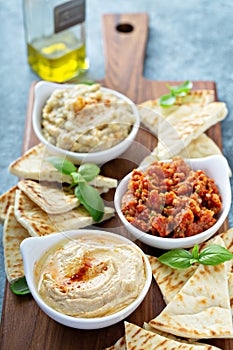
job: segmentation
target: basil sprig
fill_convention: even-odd
[[[100,168],[96,164],[88,163],[80,165],[78,169],[75,167],[73,163],[65,159],[57,157],[50,157],[45,159],[52,164],[57,170],[64,174],[71,176],[72,182],[70,187],[74,187],[74,192],[76,196],[79,200],[81,204],[85,207],[92,217],[95,222],[99,222],[103,218],[104,212],[104,205],[103,200],[100,196],[97,190],[91,186],[87,183],[95,178],[100,172]]]
[[[10,284],[10,288],[13,293],[18,295],[22,295],[29,294],[30,292],[30,291],[27,284],[26,279],[25,277],[22,277],[17,280],[13,282]]]
[[[176,97],[179,96],[186,96],[188,92],[192,89],[193,85],[189,80],[187,80],[182,84],[178,86],[171,86],[168,84],[166,84],[167,87],[170,91],[170,93],[162,96],[159,100],[160,107],[161,106],[166,108],[172,106],[176,101]]]
[[[226,261],[233,259],[233,255],[230,251],[223,247],[218,245],[213,244],[208,246],[199,252],[198,244],[194,246],[191,252],[187,250],[183,249],[175,249],[167,252],[161,255],[158,259],[160,262],[172,268],[180,269],[184,269],[189,267],[196,263],[207,265],[217,265]]]

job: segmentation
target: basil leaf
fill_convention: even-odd
[[[65,159],[57,157],[50,157],[46,159],[49,162],[59,171],[64,174],[70,175],[72,172],[76,172],[77,170],[73,163]]]
[[[104,213],[104,203],[97,190],[86,183],[85,182],[81,182],[75,189],[75,194],[79,200],[82,205],[86,208],[92,217],[95,222],[99,222],[103,217]]]
[[[170,86],[168,83],[167,86],[172,93],[173,95],[178,96],[184,96],[191,90],[193,86],[192,82],[191,82],[188,80],[186,81],[182,84],[178,86]]]
[[[25,277],[22,277],[17,280],[13,282],[10,284],[10,288],[13,293],[18,295],[22,295],[29,294],[30,292],[30,291],[27,284],[26,279]]]
[[[82,176],[87,182],[92,180],[99,174],[100,170],[100,168],[95,164],[89,163],[85,163],[87,164],[82,164],[78,169],[78,173],[82,175]]]
[[[161,255],[158,259],[160,262],[173,268],[182,269],[184,269],[189,267],[192,265],[190,261],[193,257],[192,253],[189,252],[189,251],[182,249],[176,249],[169,251]]]
[[[199,255],[199,248],[197,244],[193,247],[192,252],[192,254],[194,259],[198,259]]]
[[[168,107],[174,104],[176,100],[176,97],[171,94],[169,94],[162,96],[159,100],[159,104],[163,107]]]
[[[71,186],[72,184],[72,187],[77,184],[81,182],[85,182],[85,180],[81,174],[77,172],[73,172],[69,175],[71,175],[72,179],[73,180]]]
[[[233,259],[233,255],[230,251],[223,247],[218,245],[210,245],[202,250],[199,255],[199,260],[198,258],[199,263],[200,263],[204,265],[216,265],[232,259]]]

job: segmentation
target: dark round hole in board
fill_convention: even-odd
[[[124,24],[120,24],[116,26],[117,31],[124,33],[128,33],[132,31],[133,31],[134,27],[130,24],[126,23],[122,23]]]

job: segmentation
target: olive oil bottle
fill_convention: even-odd
[[[85,0],[73,0],[69,1],[59,0],[24,0],[23,5],[25,30],[27,46],[28,62],[33,70],[40,77],[45,80],[57,82],[63,82],[81,74],[87,70],[89,65],[86,55],[85,30]]]

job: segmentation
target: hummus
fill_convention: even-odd
[[[74,152],[84,153],[101,151],[112,147],[120,142],[127,137],[130,132],[135,119],[131,105],[122,99],[111,93],[102,90],[99,84],[89,85],[79,84],[72,88],[56,89],[51,95],[43,109],[42,116],[42,132],[45,138],[52,144],[63,149]]]
[[[108,240],[102,238],[98,236],[91,235],[91,236],[64,241],[54,248],[46,253],[35,265],[35,278],[39,293],[45,302],[54,309],[60,312],[71,316],[88,318],[93,317],[100,317],[114,313],[124,308],[131,303],[137,298],[144,286],[146,281],[145,262],[140,250],[129,244],[123,244],[118,241]]]

